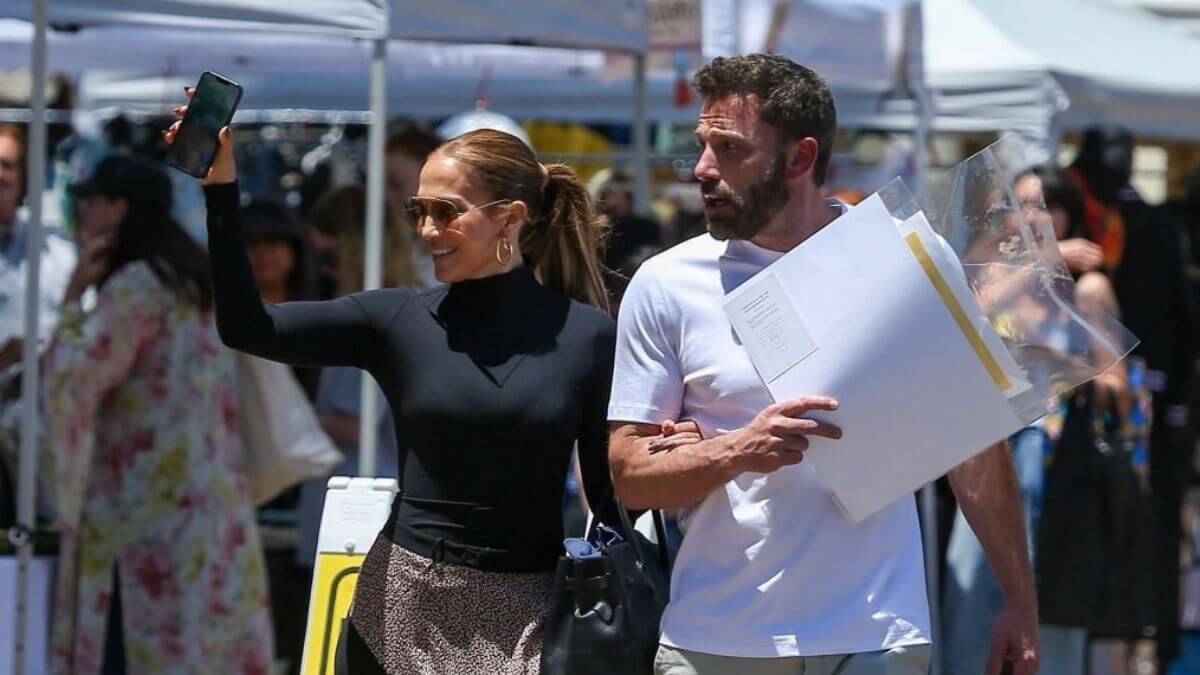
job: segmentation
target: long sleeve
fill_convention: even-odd
[[[352,366],[367,368],[369,359],[378,352],[378,332],[357,295],[324,302],[296,302],[268,306],[262,302],[240,234],[238,188],[236,183],[205,186],[209,253],[212,265],[217,326],[222,339],[229,347],[267,359],[302,366]]]
[[[99,292],[95,309],[85,315],[77,302],[63,305],[58,325],[43,361],[44,407],[47,417],[46,470],[53,483],[60,524],[70,530],[78,526],[95,447],[95,425],[97,409],[108,393],[128,376],[142,350],[156,339],[163,325],[165,291],[146,263],[131,263],[116,273]]]
[[[616,528],[620,528],[620,519],[616,511],[608,459],[608,432],[607,411],[611,387],[615,346],[615,326],[608,322],[602,331],[597,335],[591,369],[594,376],[592,387],[584,399],[582,424],[578,439],[578,453],[584,489],[590,509],[606,524]]]

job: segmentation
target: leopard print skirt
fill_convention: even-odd
[[[497,573],[429,559],[396,545],[382,535],[378,537],[359,575],[352,611],[350,639],[359,645],[349,650],[348,669],[353,674],[380,672],[391,674],[454,675],[480,674],[519,675],[539,673],[545,618],[552,598],[553,575],[549,573]]]

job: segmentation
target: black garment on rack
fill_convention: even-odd
[[[356,366],[369,372],[380,384],[395,418],[402,477],[401,491],[383,533],[395,543],[427,557],[497,572],[551,572],[561,551],[563,490],[573,445],[577,440],[585,490],[591,504],[603,504],[610,484],[607,460],[607,406],[615,345],[615,324],[607,314],[542,286],[527,269],[422,291],[383,288],[325,302],[302,302],[263,306],[239,234],[237,185],[207,186],[209,248],[213,269],[217,322],[222,339],[233,348],[271,360],[305,366]],[[619,522],[614,514],[602,514],[608,522]]]

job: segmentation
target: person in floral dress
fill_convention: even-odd
[[[44,359],[47,470],[54,488],[62,541],[53,626],[52,670],[59,675],[217,673],[269,675],[273,653],[265,569],[251,502],[243,475],[232,355],[220,345],[211,313],[211,289],[204,252],[170,217],[170,181],[159,167],[137,159],[113,157],[103,161],[90,179],[76,186],[82,252],[65,297],[60,319]],[[95,308],[84,313],[78,299],[92,285],[98,289]]]

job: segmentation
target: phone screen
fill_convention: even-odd
[[[205,72],[200,79],[174,141],[170,146],[168,161],[171,165],[191,175],[202,178],[206,175],[215,157],[218,146],[218,135],[221,128],[229,124],[241,97],[242,89],[238,84],[211,72]]]

